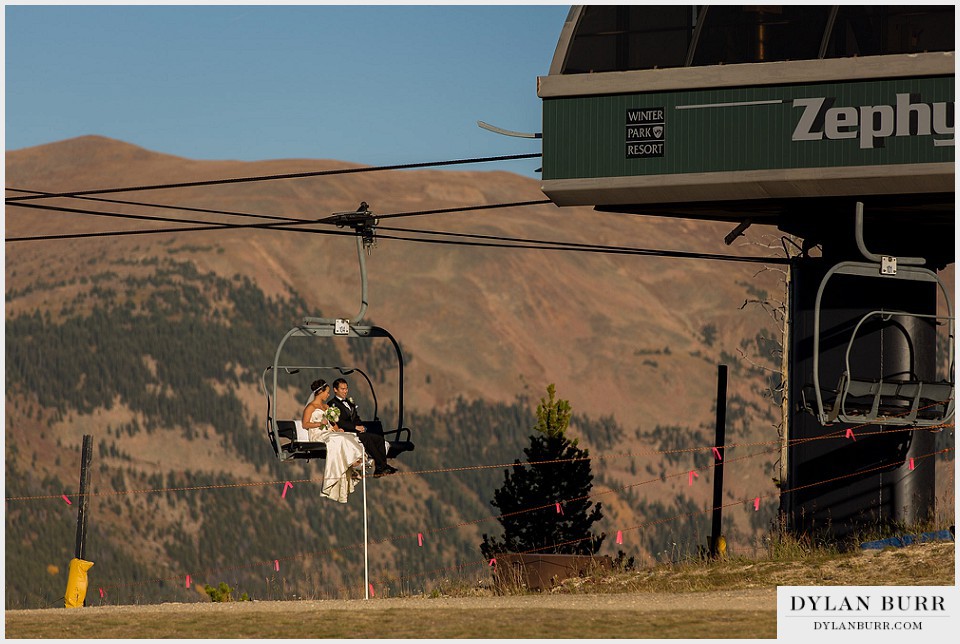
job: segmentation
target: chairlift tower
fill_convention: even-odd
[[[933,457],[937,427],[953,419],[953,304],[935,272],[954,262],[954,6],[573,6],[563,27],[548,76],[537,78],[543,110],[543,191],[557,206],[592,206],[601,211],[730,222],[728,244],[752,224],[766,224],[802,239],[802,252],[790,262],[784,434],[780,507],[794,531],[826,529],[839,537],[875,521],[910,524],[932,518],[935,486]],[[947,310],[938,311],[937,299],[945,295]]]

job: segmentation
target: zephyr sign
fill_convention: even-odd
[[[791,105],[804,109],[792,136],[792,141],[816,141],[824,139],[834,140],[859,138],[859,148],[864,149],[883,148],[886,137],[950,135],[949,139],[940,144],[953,145],[954,123],[954,102],[923,103],[919,94],[896,94],[896,105],[874,105],[854,107],[833,107],[837,99],[830,97],[818,97],[794,99]]]

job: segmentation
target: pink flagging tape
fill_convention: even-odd
[[[618,530],[616,536],[616,543],[619,544],[623,544],[623,535],[621,530]]]
[[[909,460],[909,468],[910,470],[914,470],[915,468],[914,458],[912,456]]]
[[[422,533],[418,533],[418,544],[421,548],[423,545],[423,535]]]
[[[488,565],[493,568],[496,564],[496,560],[495,558],[491,558]]]
[[[293,485],[290,481],[286,481],[284,484],[283,490],[281,496],[281,498],[285,498],[288,489],[293,487]]]
[[[760,501],[760,497],[756,497],[754,500],[754,506],[755,512],[759,510]]]
[[[718,448],[716,447],[712,447],[712,450],[717,461],[722,461],[722,457],[720,452]]]
[[[72,505],[72,503],[68,497],[64,494],[60,496],[68,505]]]
[[[699,478],[699,474],[695,471],[690,471],[688,477],[689,481],[688,485],[692,487],[694,477]]]
[[[852,429],[848,428],[846,431],[845,437],[851,439],[855,441],[855,436]]]
[[[279,573],[279,560],[274,559],[276,560],[274,560],[275,571],[278,571]]]
[[[372,584],[368,584],[370,596],[372,597],[375,596],[375,593],[373,584],[371,583]]]
[[[557,513],[563,515],[563,513],[561,505],[558,501],[556,504],[556,509]]]
[[[186,588],[190,588],[191,584],[191,577],[188,573],[185,578],[185,586]]]
[[[101,599],[104,598],[105,594],[103,589],[102,586],[99,590],[100,597]]]

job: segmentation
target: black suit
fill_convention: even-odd
[[[328,401],[328,405],[336,407],[341,412],[337,424],[340,428],[347,432],[355,433],[366,452],[374,461],[376,470],[380,471],[388,466],[383,435],[366,432],[358,432],[356,428],[358,424],[362,424],[359,414],[355,405],[351,405],[349,410],[345,402],[334,396]]]

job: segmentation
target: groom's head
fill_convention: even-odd
[[[332,387],[334,395],[342,399],[346,399],[349,389],[347,382],[343,378],[339,378],[335,380]]]

